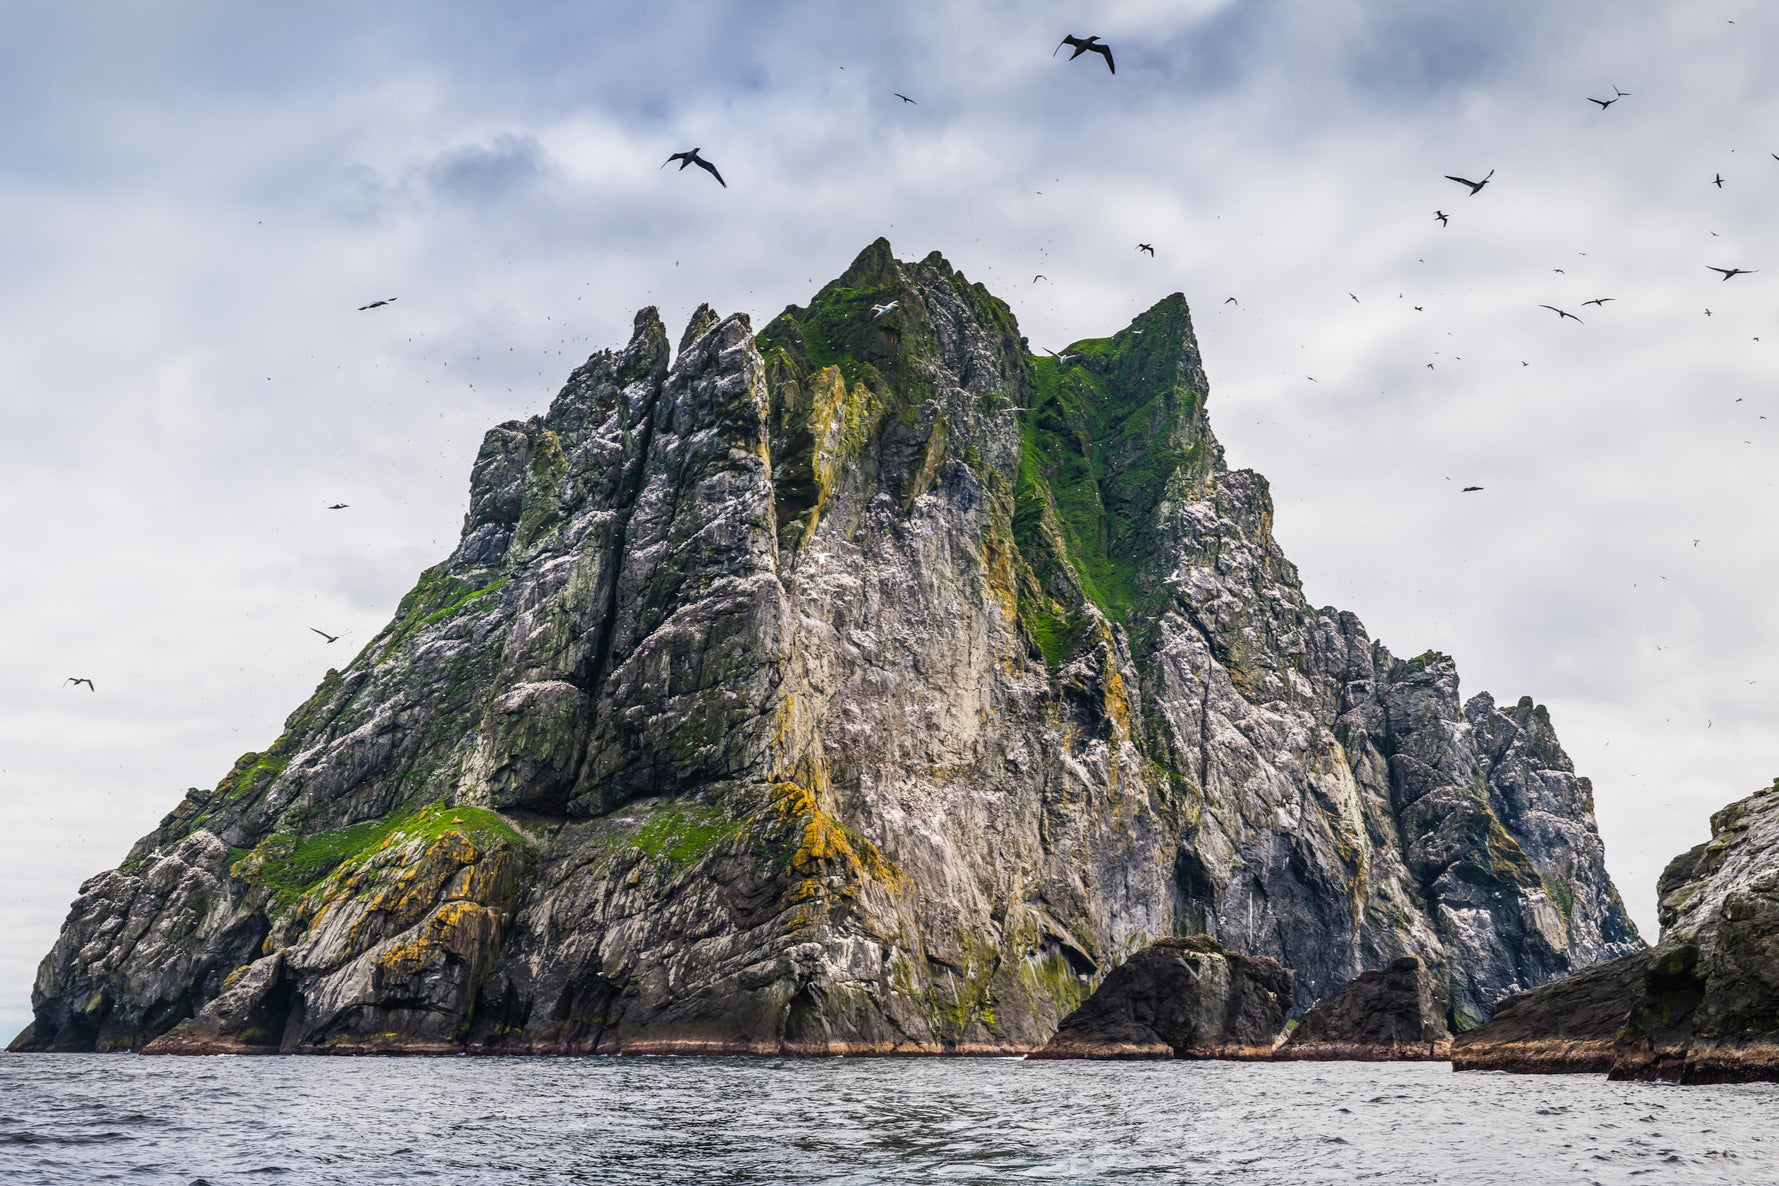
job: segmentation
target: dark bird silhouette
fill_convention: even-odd
[[[1424,311],[1424,307],[1420,306],[1414,306],[1414,311]]]
[[[1597,298],[1582,302],[1584,306],[1589,305],[1594,305],[1603,307],[1604,303],[1616,300],[1616,298]]]
[[[349,509],[349,504],[337,503],[325,508],[330,510]]]
[[[912,104],[917,105],[916,102],[907,96],[898,92],[899,93],[893,93],[893,96],[908,104]]]
[[[1140,243],[1136,246],[1138,251],[1147,253],[1154,257],[1155,253],[1153,245],[1145,243]]]
[[[1444,175],[1448,179],[1470,187],[1470,197],[1474,195],[1487,185],[1492,177],[1494,171],[1492,168],[1488,175],[1480,181],[1474,181],[1454,175]]]
[[[1478,492],[1484,490],[1484,487],[1480,486],[1466,486],[1460,491],[1464,493],[1473,492]]]
[[[1608,100],[1601,100],[1588,97],[1588,101],[1598,104],[1603,111],[1618,101],[1618,97]]]
[[[697,165],[708,172],[726,189],[726,184],[715,166],[707,160],[699,156],[700,149],[696,147],[690,151],[671,154],[661,167],[676,160],[681,162],[679,171],[683,171],[688,165]]]
[[[1578,323],[1582,323],[1580,318],[1572,314],[1553,306],[1542,304],[1538,307],[1543,307],[1559,314],[1559,319],[1566,318],[1573,319],[1578,321]]]
[[[1032,281],[1034,283],[1040,280],[1046,280],[1049,278],[1042,274],[1035,274]]]
[[[65,681],[64,686],[71,684],[77,686],[84,684],[92,691],[96,692],[96,688],[90,678],[82,677],[70,677]]]
[[[1115,74],[1115,66],[1112,53],[1109,46],[1100,42],[1098,35],[1081,38],[1070,34],[1064,38],[1053,52],[1053,58],[1064,44],[1073,47],[1070,61],[1088,52],[1100,54],[1104,59],[1110,72]]]
[[[1622,91],[1614,85],[1615,97],[1615,102],[1617,98],[1630,97],[1631,93]]]
[[[1716,187],[1721,189],[1723,187],[1724,181],[1720,174],[1715,174],[1713,183]]]
[[[1354,294],[1350,292],[1348,294],[1351,299],[1356,303],[1360,303],[1359,298]]]
[[[1434,217],[1444,226],[1449,225],[1449,217],[1444,211],[1436,210]]]
[[[1226,298],[1224,303],[1229,304],[1234,303],[1239,305],[1238,299],[1233,297]]]
[[[1759,270],[1748,270],[1736,268],[1725,269],[1707,265],[1708,269],[1721,273],[1724,281],[1738,274],[1751,274]]]
[[[1565,270],[1560,268],[1553,268],[1553,273],[1558,274],[1566,274]]]
[[[1704,311],[1704,315],[1708,317],[1713,316],[1713,312],[1708,307]]]
[[[357,311],[364,311],[384,306],[393,302],[399,298],[392,297],[374,301],[364,306],[360,306]]]
[[[330,644],[336,641],[340,636],[330,635],[316,628],[311,628],[312,631],[320,635]]]

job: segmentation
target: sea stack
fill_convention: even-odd
[[[1362,971],[1416,955],[1447,988],[1456,1025],[1484,1021],[1500,998],[1641,946],[1605,869],[1590,796],[1535,702],[1461,696],[1454,661],[1434,651],[1399,659],[1347,612],[1311,606],[1276,540],[1266,479],[1228,465],[1207,417],[1208,386],[1185,297],[1166,295],[1118,332],[1073,342],[1059,359],[1028,347],[1007,305],[937,255],[901,262],[880,239],[810,300],[767,321],[700,308],[676,339],[644,308],[627,343],[578,366],[546,411],[492,428],[475,459],[460,542],[403,597],[385,628],[291,715],[282,734],[182,801],[112,869],[86,882],[34,984],[34,1022],[14,1045],[37,1051],[247,1048],[303,1052],[414,1051],[812,1054],[1022,1052],[1040,1048],[1111,970],[1162,937],[1198,933],[1293,969],[1292,1008],[1305,1009]]]

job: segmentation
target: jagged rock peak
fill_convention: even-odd
[[[1275,538],[1265,479],[1227,466],[1205,413],[1208,387],[1184,296],[1169,295],[1117,333],[1034,355],[1007,305],[935,254],[906,263],[879,240],[833,282],[754,333],[746,316],[699,309],[674,352],[656,311],[639,312],[628,345],[589,357],[543,414],[495,426],[477,453],[460,544],[420,578],[373,641],[213,788],[192,791],[117,869],[87,883],[37,981],[28,1047],[173,1049],[845,1052],[1032,1050],[1132,951],[1190,932],[1294,970],[1292,1008],[1304,1009],[1362,970],[1416,955],[1446,989],[1459,1027],[1483,1018],[1501,996],[1638,945],[1603,865],[1590,796],[1538,711],[1459,699],[1456,667],[1441,655],[1398,661],[1348,612],[1310,607]]]

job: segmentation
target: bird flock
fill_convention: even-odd
[[[1050,56],[1056,57],[1065,46],[1073,50],[1066,61],[1072,62],[1086,55],[1095,55],[1105,64],[1109,76],[1117,75],[1113,48],[1097,35],[1081,36],[1070,33],[1062,38]],[[716,165],[702,155],[702,147],[671,153],[659,168],[679,162],[679,173],[692,166],[700,168],[726,190],[729,186]],[[1467,199],[1478,197],[1494,180],[1497,171],[1492,168],[1477,181],[1457,174],[1444,174],[1445,179],[1465,187]],[[1584,97],[1603,113],[1633,94],[1613,85],[1611,98]],[[1705,265],[1725,282],[1737,277],[1756,274],[1759,269]],[[1542,302],[1537,306],[1556,314],[1559,321],[1568,320],[1585,325],[1582,318],[1562,307]],[[389,307],[399,299],[390,295],[356,307],[358,313]],[[63,686],[97,691],[91,678],[68,676]],[[879,319],[898,307],[897,301],[871,307],[872,320]],[[1443,227],[1450,227],[1453,216],[1441,208],[1435,210],[1432,217]],[[1600,296],[1580,303],[1602,309],[1617,298]],[[342,636],[310,626],[310,630],[330,645]],[[1135,251],[1153,258],[1157,255],[1154,243],[1140,242]],[[903,92],[891,92],[893,98],[907,105],[917,105],[917,100]],[[1075,356],[1046,349],[1046,353],[1066,364]],[[1709,184],[1721,190],[1727,182],[1720,172],[1715,174]],[[325,508],[330,511],[349,510],[349,503],[337,502]],[[1229,295],[1222,304],[1242,308],[1237,297]],[[1479,485],[1462,486],[1462,494],[1485,490]],[[1049,278],[1040,272],[1033,276],[1032,284]],[[1347,294],[1354,303],[1361,303],[1356,293]],[[1705,317],[1713,316],[1713,309],[1704,308]],[[1420,313],[1425,306],[1415,305],[1413,309]],[[1427,362],[1426,369],[1434,369],[1435,363]],[[1558,268],[1552,272],[1563,275],[1564,269]],[[1775,161],[1779,161],[1779,153],[1772,154]]]

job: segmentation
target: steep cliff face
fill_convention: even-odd
[[[89,881],[39,975],[26,1049],[194,1048],[781,1051],[1029,1049],[1043,1043],[1104,972],[1152,939],[1201,931],[1294,969],[1300,1008],[1367,968],[1415,954],[1446,984],[1459,1025],[1482,1019],[1501,996],[1641,945],[1603,867],[1587,780],[1576,778],[1540,707],[1461,699],[1449,658],[1396,659],[1348,613],[1310,607],[1270,532],[1272,505],[1260,475],[1228,468],[1205,417],[1206,384],[1183,297],[1171,295],[1114,336],[1075,343],[1062,358],[1029,355],[1006,306],[934,255],[904,264],[879,240],[836,282],[754,334],[746,318],[699,310],[674,353],[653,309],[639,313],[631,343],[579,367],[545,415],[491,430],[476,461],[463,537],[352,664],[328,677],[273,744],[184,802],[113,871]]]
[[[1659,882],[1662,938],[1650,957],[1616,1045],[1613,1078],[1678,1080],[1692,1083],[1779,1079],[1779,782],[1712,815],[1712,838],[1673,860]]]

